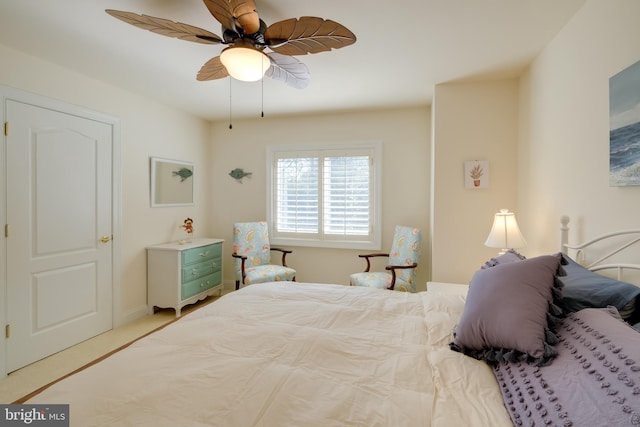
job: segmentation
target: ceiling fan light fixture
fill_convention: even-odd
[[[265,73],[271,64],[269,57],[259,50],[254,48],[241,46],[232,46],[223,50],[220,56],[220,60],[227,70],[230,76],[238,80],[250,82],[262,79]]]

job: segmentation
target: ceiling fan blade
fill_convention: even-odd
[[[229,75],[226,69],[220,60],[220,56],[218,56],[211,59],[204,64],[199,71],[197,75],[197,80],[200,81],[216,80],[217,79],[228,77]]]
[[[256,10],[256,6],[254,0],[203,0],[206,6],[215,19],[219,21],[224,27],[235,31],[241,29],[244,34],[255,34],[260,28],[259,16]]]
[[[293,18],[275,23],[268,27],[264,35],[266,42],[273,51],[286,55],[300,55],[317,53],[341,48],[355,43],[356,37],[349,29],[334,21],[316,17],[302,17],[298,19]]]
[[[266,71],[265,75],[272,78],[283,82],[289,86],[299,89],[305,88],[310,82],[310,72],[306,65],[295,58],[277,53],[271,52],[267,54],[271,60],[271,67]]]
[[[215,34],[203,29],[194,26],[165,19],[138,14],[130,12],[107,9],[106,13],[129,24],[133,25],[139,28],[170,37],[193,42],[208,44],[218,44],[222,43],[222,39]]]

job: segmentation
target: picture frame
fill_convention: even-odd
[[[192,162],[168,159],[157,157],[150,157],[150,201],[151,207],[163,207],[190,206],[194,205],[194,165]]]
[[[484,160],[476,160],[472,161],[464,161],[464,181],[466,189],[477,189],[488,188],[489,184],[489,162]]]
[[[609,163],[609,185],[613,187],[634,186],[640,186],[640,151],[639,147],[640,141],[640,60],[609,78]]]

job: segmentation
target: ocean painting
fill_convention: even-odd
[[[609,86],[610,102],[610,175],[609,182],[611,186],[619,186],[640,185],[640,60],[624,70],[610,78]]]

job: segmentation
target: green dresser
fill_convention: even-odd
[[[201,238],[185,244],[171,243],[156,245],[147,248],[148,304],[149,312],[153,313],[156,307],[161,308],[174,308],[176,312],[176,317],[180,317],[181,308],[215,293],[220,295],[222,291],[222,259],[223,239],[215,239]]]

